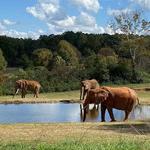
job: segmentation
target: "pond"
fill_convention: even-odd
[[[0,123],[39,123],[58,122],[81,122],[82,119],[80,113],[80,109],[79,104],[75,103],[76,104],[70,103],[68,104],[64,103],[60,103],[46,104],[48,103],[42,104],[10,104],[6,105],[2,104],[0,106]],[[137,107],[136,108],[130,115],[129,119],[131,120],[135,120],[142,119],[142,120],[146,119],[150,119],[150,106],[143,106],[145,105]],[[92,106],[94,105],[90,105],[90,109],[87,115],[86,121],[89,122],[97,122],[101,121],[101,116],[100,111],[98,111]],[[119,110],[113,109],[114,114],[115,118],[119,121],[123,120],[124,116],[124,112]],[[106,113],[106,121],[110,121],[110,118],[107,111]]]

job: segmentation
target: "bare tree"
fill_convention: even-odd
[[[142,18],[142,12],[140,11],[132,11],[134,12],[126,13],[122,13],[114,17],[113,21],[110,24],[110,26],[114,33],[120,33],[125,35],[125,39],[124,43],[128,44],[128,46],[127,46],[129,51],[132,65],[132,81],[137,81],[136,70],[136,58],[138,51],[138,50],[141,46],[139,45],[138,40],[142,38],[144,34],[145,35],[150,34],[150,21],[146,21],[146,20]]]

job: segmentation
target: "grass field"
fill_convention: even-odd
[[[150,147],[150,126],[149,122],[117,122],[115,123],[67,123],[35,124],[24,124],[4,125],[0,125],[0,149],[4,150],[7,149],[12,149],[16,150],[25,149],[41,149],[39,150],[47,149],[74,150],[78,149],[83,150],[87,149],[92,150],[96,150],[100,149],[105,150],[148,150]]]

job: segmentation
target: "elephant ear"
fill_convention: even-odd
[[[111,97],[114,97],[114,93],[107,87],[103,87],[101,88],[108,92]]]

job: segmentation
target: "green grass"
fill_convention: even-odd
[[[50,144],[49,144],[45,142],[41,142],[27,143],[1,143],[0,146],[0,150],[31,150],[35,149],[36,150],[148,150],[150,147],[150,142],[148,141],[142,141],[129,139],[125,138],[121,138],[121,139],[110,141],[104,141],[102,140],[98,142],[81,142],[70,140],[62,141],[58,143]]]
[[[150,104],[150,91],[137,91],[138,96],[140,101],[140,104]]]
[[[66,92],[60,92],[44,93],[40,93],[39,98],[35,98],[34,99],[33,94],[28,94],[25,96],[27,97],[22,99],[20,95],[15,96],[15,98],[12,97],[14,96],[0,96],[0,103],[51,103],[55,102],[64,101],[64,100],[66,101],[75,102],[79,102],[79,91],[68,91]]]
[[[124,86],[132,88],[141,88],[150,87],[150,83],[141,83],[139,84],[119,84],[121,85],[113,84],[106,84],[106,86],[112,86],[116,87],[121,86],[119,87]],[[105,86],[105,85],[104,84],[104,86]]]

